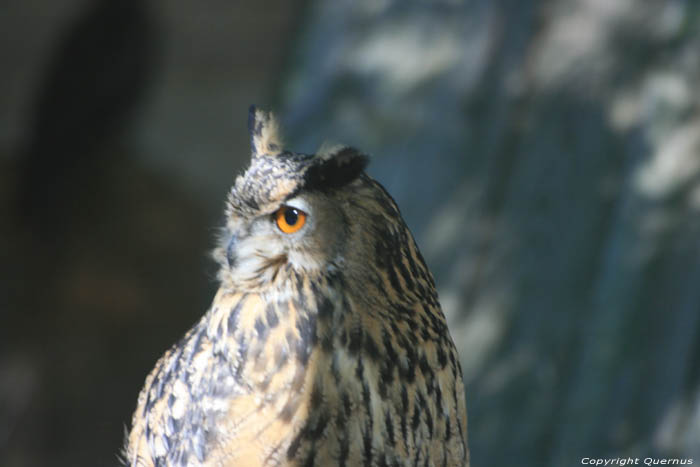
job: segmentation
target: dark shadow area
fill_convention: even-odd
[[[174,84],[179,93],[196,92],[208,84],[193,84],[181,75],[165,76],[176,58],[181,68],[192,67],[192,75],[216,67],[217,54],[225,56],[240,72],[240,77],[228,84],[234,91],[230,127],[220,140],[228,139],[238,126],[243,130],[232,138],[244,153],[229,155],[231,173],[215,179],[234,180],[235,165],[247,160],[246,112],[248,104],[258,101],[271,80],[259,78],[279,68],[285,40],[295,18],[274,2],[234,5],[222,24],[243,24],[243,29],[224,31],[231,42],[209,53],[206,63],[191,63],[212,25],[191,21],[199,30],[181,32],[188,19],[167,17],[163,5],[152,2],[99,0],[86,2],[60,29],[33,90],[22,142],[4,147],[0,165],[0,201],[2,253],[0,268],[0,305],[4,324],[0,328],[0,466],[75,466],[116,465],[143,380],[161,355],[206,311],[216,289],[214,264],[209,257],[221,216],[226,185],[213,189],[217,199],[202,198],[173,168],[184,156],[175,150],[163,169],[149,160],[139,135],[163,124],[163,115],[152,111],[154,99]],[[184,57],[171,49],[174,34],[201,34]],[[199,119],[202,126],[215,124],[216,114]],[[208,147],[226,147],[228,141],[214,141]],[[281,10],[276,14],[262,14],[274,5]],[[277,30],[262,37],[265,25]],[[164,99],[175,101],[183,96],[175,94]],[[256,48],[239,40],[246,37]],[[15,38],[24,33],[12,28]],[[163,140],[177,138],[165,133]]]
[[[115,465],[124,429],[145,375],[166,344],[182,334],[207,305],[208,292],[213,288],[204,274],[192,274],[207,267],[204,251],[212,232],[206,226],[212,219],[170,180],[142,165],[123,137],[149,88],[159,55],[157,23],[147,2],[115,2],[107,0],[90,4],[58,41],[41,82],[21,156],[4,160],[4,186],[16,189],[4,191],[3,208],[7,217],[3,235],[8,255],[3,265],[8,300],[4,305],[1,372],[3,380],[0,447],[2,465]]]

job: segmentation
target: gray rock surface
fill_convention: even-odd
[[[700,8],[692,1],[649,2],[584,0],[553,2],[515,1],[364,1],[314,2],[298,51],[299,56],[281,92],[286,127],[296,146],[312,152],[322,134],[366,150],[375,157],[370,170],[394,194],[434,273],[462,356],[470,413],[470,439],[474,465],[577,465],[582,457],[651,456],[700,459],[700,135]]]

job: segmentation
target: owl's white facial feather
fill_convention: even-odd
[[[312,208],[308,201],[302,196],[298,196],[285,201],[284,205],[303,211],[310,217],[313,217],[311,212]],[[302,231],[309,226],[306,224]],[[310,220],[308,217],[306,221]]]

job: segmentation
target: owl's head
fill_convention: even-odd
[[[252,157],[250,167],[237,178],[227,200],[226,221],[215,256],[220,265],[219,278],[224,286],[237,291],[260,292],[273,287],[282,287],[293,276],[326,274],[341,271],[345,274],[363,274],[370,262],[374,264],[378,247],[387,248],[386,239],[402,232],[405,228],[394,202],[378,183],[364,173],[368,158],[353,148],[340,146],[329,148],[312,155],[296,153],[282,149],[279,139],[277,123],[271,114],[251,106],[249,118]]]

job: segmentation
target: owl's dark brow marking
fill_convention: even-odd
[[[358,178],[367,165],[369,161],[368,157],[360,153],[355,148],[345,147],[328,159],[309,167],[305,174],[301,189],[308,191],[320,191],[324,192],[341,188]]]

